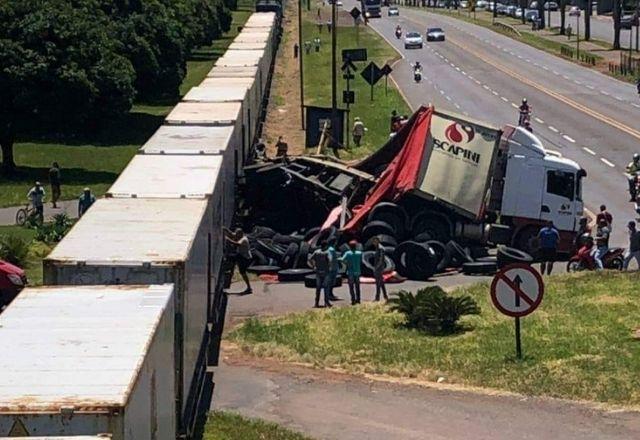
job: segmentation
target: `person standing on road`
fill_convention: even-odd
[[[597,214],[596,219],[596,224],[599,228],[601,224],[601,220],[605,220],[606,222],[606,227],[607,225],[609,229],[609,233],[612,229],[612,223],[613,219],[612,215],[608,212],[606,207],[604,204],[600,206],[600,212]]]
[[[636,180],[637,176],[640,172],[640,154],[636,153],[633,156],[632,160],[627,166],[625,171],[627,176],[630,197],[630,201],[636,201]]]
[[[330,267],[329,267],[327,287],[329,294],[329,298],[331,301],[340,300],[334,295],[333,290],[335,282],[338,275],[340,262],[337,255],[336,246],[336,239],[331,239],[328,243],[328,247],[327,251],[329,255],[330,261]]]
[[[90,188],[85,187],[83,193],[79,198],[78,205],[78,217],[82,217],[92,205],[96,200],[95,196],[91,192]]]
[[[27,198],[29,199],[34,210],[41,223],[44,221],[44,198],[46,194],[44,189],[39,181],[36,181],[34,186],[28,191]]]
[[[381,292],[385,300],[388,300],[388,297],[384,280],[384,270],[386,266],[386,262],[385,258],[386,256],[384,247],[382,246],[378,237],[373,237],[374,255],[374,269],[373,271],[375,280],[376,290],[375,301],[379,301]]]
[[[361,140],[365,133],[365,127],[363,123],[358,116],[354,118],[353,133],[353,140],[356,147],[360,147],[361,143]]]
[[[309,260],[310,264],[315,271],[316,275],[316,287],[314,308],[319,308],[320,296],[321,290],[324,290],[324,307],[332,307],[329,296],[328,281],[328,275],[331,262],[327,242],[323,240],[320,248],[313,252]]]
[[[341,261],[345,263],[346,267],[346,271],[352,305],[361,303],[360,277],[361,273],[362,252],[357,249],[358,242],[354,240],[349,242],[349,250],[343,254]]]
[[[554,226],[552,221],[549,221],[546,226],[541,229],[538,234],[538,238],[540,246],[539,252],[540,264],[541,262],[540,271],[543,276],[546,270],[547,275],[551,274],[556,257],[559,238],[559,232]]]
[[[577,252],[585,243],[585,236],[591,236],[592,230],[588,223],[588,219],[585,217],[581,217],[579,223],[579,228],[576,234],[574,241],[574,252]]]
[[[285,157],[287,156],[288,148],[288,144],[284,141],[283,136],[279,136],[276,145],[276,156],[279,157]]]
[[[596,246],[592,252],[592,256],[598,270],[604,269],[602,258],[606,253],[608,249],[609,239],[610,233],[610,229],[605,218],[600,218],[597,229],[596,240],[595,238]]]
[[[242,293],[246,295],[252,293],[252,288],[247,273],[247,268],[251,265],[252,259],[251,249],[249,240],[242,229],[238,228],[233,232],[227,228],[223,228],[223,231],[226,241],[232,244],[236,250],[234,265],[238,267],[238,270],[242,278],[246,285],[246,289]]]
[[[52,194],[52,206],[55,210],[57,207],[57,201],[59,200],[61,193],[61,177],[59,164],[57,162],[53,162],[52,166],[49,170],[49,181],[51,186]]]
[[[637,230],[636,226],[636,222],[632,220],[628,222],[629,242],[629,247],[625,255],[623,265],[623,270],[628,270],[629,263],[634,258],[640,269],[640,231]]]

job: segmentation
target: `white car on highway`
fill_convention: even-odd
[[[423,39],[420,33],[416,32],[407,32],[404,41],[404,45],[405,49],[416,48],[423,48]]]

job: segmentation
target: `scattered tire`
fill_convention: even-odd
[[[422,232],[414,237],[413,241],[425,243],[433,240],[433,238],[429,232]]]
[[[282,267],[287,269],[291,268],[295,265],[297,256],[299,251],[299,246],[295,243],[291,243],[287,248],[282,259]]]
[[[261,266],[268,265],[269,261],[260,251],[256,249],[252,249],[251,252],[253,259],[252,257],[252,262],[254,265]]]
[[[277,266],[267,265],[257,265],[253,266],[250,266],[247,270],[248,272],[258,274],[274,274],[281,270],[281,267]]]
[[[481,258],[489,256],[488,249],[487,247],[481,246],[476,246],[474,247],[470,247],[468,250],[467,254],[470,255],[473,260],[476,261],[480,258]]]
[[[477,262],[465,262],[462,266],[462,273],[469,275],[485,275],[494,274],[497,270],[497,264],[494,262]]]
[[[375,251],[367,251],[362,254],[362,274],[369,277],[373,276],[374,269],[374,265]],[[384,271],[385,273],[390,272],[396,269],[396,266],[392,258],[385,254],[385,266]]]
[[[285,253],[279,248],[272,243],[266,240],[256,240],[256,249],[264,255],[265,257],[275,259],[273,260],[280,261]]]
[[[490,262],[498,264],[497,263],[497,257],[495,256],[487,256],[485,257],[481,257],[474,260],[477,262]]]
[[[473,261],[463,248],[459,244],[452,240],[445,245],[444,255],[442,259],[438,264],[437,271],[440,272],[449,267],[460,268],[464,263]]]
[[[445,220],[440,217],[429,212],[423,212],[413,216],[411,223],[411,232],[414,237],[422,233],[428,233],[434,239],[443,242],[448,242],[451,238],[451,232],[450,227]]]
[[[424,243],[426,244],[432,248],[435,253],[437,259],[437,263],[440,263],[444,257],[445,253],[445,244],[439,241],[435,240],[429,240]]]
[[[366,243],[371,237],[378,235],[387,235],[391,236],[396,237],[396,232],[394,228],[389,224],[383,221],[373,221],[366,224],[362,230],[361,237],[361,241]]]
[[[299,249],[294,266],[294,268],[308,268],[308,259],[311,247],[307,242],[304,241],[300,243]]]
[[[396,267],[400,275],[404,276],[412,280],[427,280],[432,277],[435,272],[438,263],[436,253],[428,244],[411,241],[407,241],[398,245],[395,250],[394,259],[396,263]]]
[[[374,245],[373,244],[373,240],[377,237],[380,241],[383,247],[387,248],[388,247],[396,247],[398,243],[396,239],[392,236],[383,234],[381,234],[370,238],[365,244],[364,249],[367,250],[373,250]]]
[[[310,275],[305,275],[304,280],[305,287],[310,288],[316,288],[316,277],[315,273]],[[333,287],[341,287],[342,285],[342,278],[339,274],[335,280]]]
[[[408,216],[404,208],[394,203],[388,202],[381,202],[374,207],[369,214],[367,220],[370,223],[374,221],[382,221],[393,227],[396,237],[403,237],[407,228]]]
[[[500,268],[513,263],[521,263],[530,264],[533,260],[532,256],[525,252],[518,249],[513,248],[505,246],[499,246],[497,253],[497,267]]]
[[[271,238],[274,243],[288,245],[294,243],[299,243],[299,240],[293,236],[288,235],[276,234]]]
[[[294,269],[286,269],[278,271],[278,281],[283,282],[301,282],[305,281],[305,277],[309,275],[313,275],[314,271],[312,269],[300,268]]]

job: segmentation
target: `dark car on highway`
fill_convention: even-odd
[[[445,41],[445,36],[444,31],[440,28],[428,28],[426,32],[426,35],[427,41]]]

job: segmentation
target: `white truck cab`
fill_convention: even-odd
[[[576,231],[580,217],[583,215],[583,205],[581,189],[581,180],[586,174],[576,162],[546,150],[539,139],[533,134],[523,128],[517,127],[508,139],[508,154],[504,188],[502,199],[501,215],[516,218],[538,219],[542,221],[551,220],[560,231]]]

